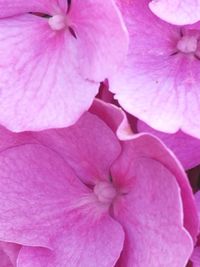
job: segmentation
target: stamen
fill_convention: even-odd
[[[50,27],[54,30],[58,31],[63,29],[66,28],[67,24],[66,17],[67,16],[60,14],[56,15],[52,16],[54,17],[49,18],[48,22],[49,22]]]
[[[105,204],[111,204],[111,203],[117,194],[117,192],[112,183],[104,181],[100,181],[102,182],[97,183],[94,188],[94,192],[96,195],[99,201]]]
[[[198,45],[198,41],[196,37],[194,36],[190,36],[186,35],[184,36],[179,40],[177,44],[177,48],[180,52],[187,53],[192,53],[196,52]]]

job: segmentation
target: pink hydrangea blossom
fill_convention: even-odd
[[[179,25],[190,24],[194,23],[200,20],[200,1],[198,0],[152,0],[149,5],[150,9],[158,16],[167,22]]]
[[[17,261],[18,267],[62,267],[66,266],[74,267],[83,266],[92,267],[96,266],[107,267],[113,266],[120,267],[168,266],[179,267],[185,266],[191,254],[193,246],[198,230],[196,209],[191,189],[182,168],[171,153],[159,140],[148,134],[142,134],[136,135],[129,140],[119,142],[115,134],[117,123],[113,123],[111,128],[97,115],[101,113],[101,102],[97,100],[98,106],[94,103],[93,110],[84,114],[77,123],[68,128],[49,130],[37,133],[31,132],[26,132],[19,134],[12,133],[1,127],[0,152],[0,200],[5,204],[0,206],[0,240],[12,242],[22,245]],[[117,113],[117,109],[110,105],[110,118]],[[119,120],[120,115],[114,116]]]
[[[5,0],[0,2],[0,123],[13,131],[38,130],[54,127],[61,127],[73,124],[92,103],[94,97],[98,91],[99,82],[115,72],[127,53],[128,41],[128,35],[120,13],[113,0],[102,1],[78,0],[71,1],[63,0],[28,0]]]
[[[129,31],[130,37],[130,45],[127,59],[118,74],[109,79],[110,89],[116,94],[115,97],[123,108],[127,111],[145,122],[155,129],[169,133],[174,133],[181,129],[185,133],[192,135],[196,137],[200,137],[200,117],[197,115],[200,111],[200,92],[199,88],[200,78],[199,74],[200,64],[200,46],[199,42],[200,34],[200,23],[193,24],[188,26],[176,26],[165,22],[152,13],[148,6],[149,0],[125,1],[119,1],[118,2],[121,9]]]

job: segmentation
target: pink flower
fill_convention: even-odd
[[[198,0],[183,0],[185,1],[179,0],[152,0],[149,5],[150,9],[158,16],[167,22],[179,25],[190,24],[194,23],[200,20],[200,1]]]
[[[36,0],[6,0],[0,2],[0,82],[0,123],[13,131],[38,130],[54,127],[61,127],[73,124],[91,104],[98,90],[99,82],[114,73],[126,55],[128,43],[128,35],[119,11],[113,0],[104,1],[76,0],[71,1],[63,0]]]
[[[99,100],[93,107],[93,113],[89,112],[85,113],[77,123],[71,127],[57,130],[48,130],[36,133],[27,132],[19,134],[12,133],[2,128],[0,143],[0,201],[5,204],[0,206],[0,239],[23,245],[17,260],[19,267],[62,267],[66,266],[74,267],[83,266],[92,267],[96,266],[107,267],[115,266],[120,267],[168,266],[179,267],[185,266],[193,249],[193,243],[191,235],[195,241],[197,230],[197,215],[191,189],[183,170],[174,157],[158,139],[146,134],[135,135],[131,140],[119,142],[112,129],[116,129],[116,123],[111,129],[98,115],[101,111]],[[110,107],[110,116],[117,113],[117,109]]]
[[[130,45],[127,59],[118,74],[110,79],[110,89],[116,94],[116,98],[124,109],[145,122],[155,129],[169,133],[176,133],[180,128],[183,132],[200,138],[200,117],[196,115],[200,113],[200,103],[199,105],[200,93],[199,86],[200,80],[199,76],[200,62],[200,46],[199,42],[200,34],[200,23],[187,26],[174,26],[163,21],[153,14],[148,7],[149,0],[139,0],[137,1],[119,1],[124,18],[127,24],[130,36]]]

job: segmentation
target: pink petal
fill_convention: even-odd
[[[13,265],[8,256],[1,248],[0,250],[0,263],[1,265],[0,266],[3,267],[15,267],[15,265]]]
[[[152,11],[156,15],[167,22],[179,25],[190,24],[197,22],[200,18],[200,1],[198,0],[183,0],[185,1],[177,0],[154,0],[149,3],[149,6]]]
[[[14,0],[16,1],[10,0],[4,0],[0,2],[0,8],[1,12],[0,14],[0,18],[9,17],[16,15],[23,14],[31,12],[38,12],[42,13],[47,14],[51,13],[52,10],[56,10],[58,7],[55,0],[33,0],[29,1],[25,0]]]
[[[116,93],[116,98],[124,109],[145,122],[155,129],[169,133],[174,133],[180,129],[186,133],[198,137],[200,132],[200,119],[195,115],[199,113],[199,90],[198,86],[199,82],[199,60],[189,54],[185,54],[181,52],[176,54],[177,50],[177,44],[181,37],[181,28],[168,24],[157,17],[148,9],[148,0],[140,0],[134,6],[132,1],[126,2],[120,1],[122,6],[122,10],[130,35],[130,45],[127,59],[118,74],[110,79],[110,84],[112,92]],[[199,29],[196,24],[194,28]]]
[[[110,0],[105,1],[99,0],[94,1],[86,0],[84,1],[80,0],[72,1],[72,2],[69,14],[69,19],[73,29],[77,36],[77,40],[79,57],[79,61],[81,69],[81,73],[87,78],[91,80],[102,81],[115,72],[126,56],[128,48],[128,33],[127,31],[121,15],[114,1]]]
[[[31,138],[29,143],[22,145],[9,147],[0,153],[0,201],[5,204],[0,206],[0,240],[12,242],[27,245],[51,247],[53,238],[62,228],[66,223],[66,215],[69,210],[78,205],[79,201],[83,194],[87,194],[90,190],[82,184],[61,156],[57,153],[43,145],[35,144],[31,144]]]
[[[194,200],[193,192],[192,191],[186,175],[182,167],[172,152],[160,141],[156,138],[152,136],[145,134],[138,134],[131,140],[123,143],[123,153],[120,157],[120,160],[117,160],[114,165],[115,170],[115,174],[118,173],[119,184],[123,183],[122,182],[120,176],[127,177],[126,171],[130,168],[130,164],[134,166],[134,162],[141,158],[146,158],[153,159],[161,164],[166,167],[175,178],[180,188],[181,192],[182,202],[183,206],[183,210],[182,214],[184,222],[184,226],[193,238],[195,243],[198,232],[198,219],[196,207]]]
[[[30,130],[39,130],[45,128],[66,126],[74,123],[91,104],[94,97],[98,90],[98,84],[89,82],[80,77],[77,71],[78,65],[78,59],[74,53],[75,39],[68,31],[56,33],[51,29],[46,19],[31,15],[19,16],[0,20],[0,55],[1,59],[0,70],[0,85],[1,89],[0,108],[0,123],[14,131]]]
[[[89,111],[96,115],[100,118],[110,127],[120,140],[126,140],[130,138],[132,138],[133,133],[127,119],[127,117],[124,111],[116,106],[112,104],[104,102],[98,99],[95,99]]]
[[[18,261],[18,267],[53,267],[57,266],[62,267],[68,266],[73,267],[80,267],[84,266],[91,267],[97,266],[106,267],[114,266],[114,265],[119,257],[123,246],[124,237],[124,233],[120,225],[109,216],[105,215],[97,219],[92,218],[91,214],[87,214],[84,218],[72,218],[71,222],[68,219],[68,228],[65,229],[65,233],[57,239],[55,246],[56,246],[56,250],[52,252],[46,249],[38,248],[25,247],[21,250]]]
[[[17,259],[19,252],[21,248],[22,247],[18,245],[13,243],[4,242],[0,242],[0,247],[8,257],[9,259],[9,263],[10,261],[11,266],[16,266]],[[2,260],[1,256],[0,255],[0,260]],[[5,266],[7,267],[7,265]]]
[[[99,118],[95,115],[86,112],[75,125],[64,129],[50,130],[37,133],[33,133],[34,139],[60,154],[65,160],[75,171],[78,177],[87,184],[94,184],[98,180],[108,179],[110,166],[120,153],[121,149],[118,141],[115,135],[109,127]]]
[[[137,163],[138,165],[137,170],[130,170],[134,177],[125,177],[133,180],[132,184],[133,188],[124,198],[124,202],[119,208],[120,210],[117,217],[125,229],[126,236],[124,248],[120,261],[121,266],[161,266],[166,267],[170,266],[179,267],[185,266],[191,254],[193,248],[193,244],[191,238],[182,226],[182,212],[181,199],[178,186],[173,175],[162,165],[154,160],[146,159],[141,159]]]
[[[200,140],[184,133],[181,131],[176,132],[178,133],[172,134],[168,134],[161,132],[157,131],[141,121],[137,121],[137,126],[138,132],[147,132],[152,134],[158,137],[174,152],[177,157],[181,162],[186,170],[194,167],[200,164]]]
[[[123,188],[124,195],[119,198],[114,208],[116,217],[122,225],[125,231],[125,240],[123,252],[119,262],[119,266],[131,266],[142,267],[146,266],[181,267],[185,266],[191,255],[193,248],[193,243],[189,234],[183,226],[183,214],[182,199],[180,189],[176,179],[176,174],[169,169],[167,165],[170,163],[165,160],[165,166],[162,161],[163,155],[170,157],[163,148],[161,152],[155,145],[156,140],[151,142],[154,142],[154,156],[147,152],[147,138],[150,142],[151,137],[145,136],[141,136],[131,142],[127,142],[124,147],[124,152],[120,159],[116,161],[112,171],[113,179],[116,178]],[[139,144],[143,138],[143,145]],[[157,153],[160,153],[159,159]],[[137,139],[139,142],[137,145]]]

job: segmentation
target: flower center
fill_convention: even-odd
[[[48,21],[48,22],[50,26],[53,30],[59,31],[67,27],[67,19],[65,15],[59,14],[57,15],[55,15],[49,18]]]
[[[111,203],[117,194],[116,190],[111,182],[101,181],[96,184],[94,188],[94,192],[100,202],[107,204],[111,204]]]
[[[178,42],[177,44],[177,48],[180,52],[187,53],[195,53],[197,51],[198,45],[198,40],[196,36],[190,36],[186,35],[182,37],[181,38]]]

